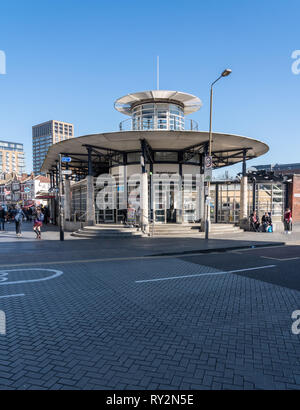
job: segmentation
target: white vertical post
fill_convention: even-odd
[[[204,174],[197,174],[196,179],[197,194],[196,201],[196,219],[199,220],[204,221],[204,213],[205,215],[204,208],[204,195],[205,197],[204,190]]]
[[[147,172],[143,172],[142,175],[142,201],[142,222],[143,230],[148,233],[149,225],[149,217],[148,194],[148,176]]]
[[[127,165],[124,165],[123,168],[123,176],[124,194],[123,198],[124,204],[123,206],[125,207],[126,210],[128,207],[128,196],[127,179]]]
[[[92,175],[88,175],[87,178],[87,196],[86,207],[87,205],[86,214],[86,221],[89,226],[95,225],[95,210],[94,189],[94,178]]]
[[[70,179],[66,178],[65,179],[64,183],[65,185],[65,200],[64,204],[65,212],[65,220],[70,220],[71,218],[71,196],[70,183]]]
[[[248,218],[248,178],[247,176],[243,176],[241,180],[240,189],[240,220],[242,220]]]

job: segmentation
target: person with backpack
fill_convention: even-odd
[[[25,218],[25,215],[21,207],[17,207],[15,213],[14,218],[16,229],[16,235],[17,237],[21,237],[22,235],[22,223]]]
[[[262,218],[262,222],[263,232],[268,232],[272,233],[273,231],[273,227],[271,215],[267,212],[266,211]]]
[[[43,224],[44,218],[44,216],[42,212],[40,207],[37,207],[36,211],[33,215],[34,225],[33,224],[33,229],[37,236],[37,239],[41,239],[41,228]]]

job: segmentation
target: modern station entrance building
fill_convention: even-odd
[[[115,101],[115,108],[128,118],[120,122],[118,131],[88,135],[57,143],[50,147],[42,168],[43,172],[50,174],[53,191],[59,184],[59,161],[60,155],[70,158],[72,162],[62,162],[62,169],[72,171],[72,175],[64,177],[64,211],[66,219],[80,218],[88,225],[99,223],[118,223],[124,218],[124,210],[135,209],[141,223],[147,229],[150,223],[162,224],[171,223],[183,224],[204,222],[205,214],[205,197],[209,196],[205,188],[205,181],[210,178],[205,169],[205,158],[208,154],[209,140],[209,132],[199,131],[199,126],[190,116],[201,108],[202,104],[199,98],[190,94],[174,91],[155,90],[129,94]],[[263,142],[242,136],[223,133],[214,133],[212,140],[212,164],[214,169],[242,162],[243,172],[241,184],[239,219],[248,217],[248,184],[246,172],[246,161],[260,156],[268,152],[268,146]]]

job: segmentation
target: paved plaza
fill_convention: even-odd
[[[22,239],[16,239],[11,225],[6,233],[0,233],[0,309],[6,314],[6,335],[0,335],[0,389],[300,389],[300,336],[292,333],[292,312],[300,309],[300,237],[297,231],[291,235],[241,234],[238,239],[220,237],[209,240],[145,238],[97,241],[72,238],[67,233],[65,243],[58,242],[58,233],[54,227],[47,228],[42,241],[36,241],[28,223]],[[267,245],[271,242],[276,246],[224,251],[224,247]],[[170,256],[153,256],[168,252],[178,255]],[[281,241],[287,241],[288,246],[282,246]],[[200,253],[211,248],[212,253]]]

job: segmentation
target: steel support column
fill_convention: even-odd
[[[244,150],[243,153],[242,173],[242,177],[240,187],[240,224],[244,225],[248,219],[248,180],[246,168],[247,150]]]
[[[142,229],[146,234],[149,230],[149,208],[148,181],[148,176],[146,168],[146,142],[145,140],[141,140],[141,148],[142,152],[141,159],[141,169],[142,173],[141,190],[141,217]]]
[[[176,222],[179,223],[183,224],[184,222],[184,188],[183,163],[182,165],[183,161],[184,154],[183,152],[179,152],[178,155],[179,162],[179,166],[180,186],[180,196],[181,194],[180,202],[180,206],[178,218],[176,214]]]
[[[216,183],[215,188],[215,202],[214,206],[215,212],[215,223],[218,223],[219,220],[218,215],[219,196],[219,185],[220,184]]]
[[[87,148],[88,154],[88,174],[86,180],[87,180],[86,207],[86,222],[88,226],[92,226],[95,225],[95,208],[94,187],[93,165],[92,162],[92,148],[88,146]]]

